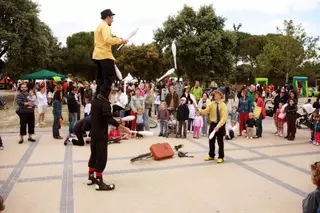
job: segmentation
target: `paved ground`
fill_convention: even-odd
[[[256,140],[248,140],[244,138],[238,138],[234,141],[225,143],[226,158],[224,163],[219,165],[215,162],[203,162],[208,150],[207,138],[202,138],[195,141],[190,134],[186,140],[172,138],[166,139],[154,136],[140,140],[131,139],[120,144],[109,145],[109,160],[105,175],[105,179],[116,184],[115,192],[96,192],[93,186],[86,186],[87,168],[87,162],[89,155],[89,146],[81,147],[63,146],[63,141],[53,140],[50,129],[37,129],[37,143],[25,143],[21,145],[17,144],[18,137],[13,133],[2,131],[5,150],[0,151],[0,192],[6,199],[7,213],[85,213],[89,212],[104,213],[178,213],[182,212],[199,213],[277,213],[297,213],[301,212],[301,200],[315,187],[311,184],[309,172],[309,165],[320,158],[320,148],[307,143],[309,131],[300,129],[295,142],[289,141],[272,135],[273,127],[271,120],[264,120],[264,138]],[[185,145],[184,150],[195,158],[175,158],[158,162],[151,160],[130,164],[129,159],[135,155],[147,152],[150,144],[166,141],[174,145],[181,143]],[[65,128],[62,132],[63,137],[67,133]]]

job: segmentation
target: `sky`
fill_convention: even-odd
[[[117,1],[95,0],[86,1],[72,0],[32,0],[40,4],[40,19],[50,26],[55,36],[64,44],[68,36],[81,31],[93,31],[100,22],[100,12],[106,9],[110,9],[116,14],[112,26],[112,33],[119,37],[126,38],[132,30],[139,28],[138,33],[132,38],[130,42],[137,44],[153,42],[153,31],[160,27],[169,15],[175,15],[178,11],[182,9],[184,4],[191,6],[197,9],[202,5],[213,4],[217,15],[222,16],[226,18],[226,29],[232,29],[233,23],[242,23],[241,31],[248,32],[254,34],[263,34],[276,32],[276,27],[281,27],[284,19],[292,19],[296,24],[301,23],[309,35],[315,36],[320,35],[320,14],[320,0],[217,0],[160,0],[156,1],[152,0],[125,0]]]

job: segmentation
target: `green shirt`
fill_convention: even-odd
[[[254,95],[249,89],[248,91],[248,96],[250,100],[250,111],[252,111],[254,106]]]
[[[195,97],[196,101],[198,101],[202,98],[203,92],[203,91],[201,87],[195,88],[197,87],[193,87],[190,92],[191,92],[191,94]]]

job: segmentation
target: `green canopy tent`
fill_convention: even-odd
[[[24,80],[31,80],[36,79],[41,80],[50,79],[50,80],[54,78],[55,77],[59,77],[63,79],[64,79],[67,77],[61,74],[57,73],[47,70],[41,70],[37,72],[36,72],[21,76],[20,77],[19,79]]]
[[[66,76],[65,76],[61,74],[57,73],[48,70],[44,70],[44,69],[37,72],[31,73],[26,75],[20,76],[19,80],[46,80],[66,79]],[[13,104],[14,106],[15,102],[16,94],[14,100]],[[45,85],[46,85],[46,81],[45,81]],[[17,91],[16,89],[16,93],[17,95]]]

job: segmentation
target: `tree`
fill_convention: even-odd
[[[95,75],[96,67],[92,59],[92,55],[94,47],[93,44],[94,41],[93,32],[80,32],[72,35],[67,38],[66,61],[66,65],[68,73],[70,73],[74,75],[78,75],[86,78],[87,79],[94,79]]]
[[[300,68],[303,67],[306,62],[314,61],[318,59],[317,51],[319,50],[318,43],[319,38],[308,37],[305,32],[301,25],[294,25],[293,20],[287,21],[285,19],[283,29],[277,28],[279,34],[271,34],[267,36],[268,40],[267,44],[264,48],[263,53],[258,56],[258,72],[266,74],[272,72],[278,76],[285,76],[288,83],[288,77],[299,73]]]
[[[138,46],[134,45],[126,46],[122,48],[120,53],[118,53],[117,61],[116,62],[123,75],[127,75],[129,72],[133,76],[141,80],[153,80],[160,77],[160,72],[165,69],[165,61],[162,53],[157,49],[156,45],[152,44],[143,44]]]
[[[51,58],[53,58],[51,49],[57,45],[57,39],[53,37],[51,30],[47,25],[39,20],[38,15],[38,5],[29,0],[21,0],[19,1],[0,1],[0,15],[1,19],[0,26],[0,55],[4,60],[6,64],[5,72],[13,78],[16,78],[22,74],[32,72],[41,69],[47,68]]]
[[[206,79],[211,78],[221,85],[232,77],[234,73],[234,59],[232,54],[232,50],[235,46],[236,39],[233,32],[223,31],[225,20],[224,18],[216,15],[212,5],[200,7],[199,11],[194,11],[193,8],[186,6],[175,16],[170,16],[164,23],[162,28],[157,29],[154,33],[154,39],[159,49],[163,49],[164,47],[171,46],[172,41],[176,39],[178,68],[181,72],[186,75],[190,81],[194,81],[194,79]],[[167,48],[166,53],[172,58],[170,51],[171,49]]]

